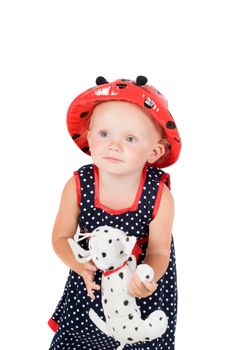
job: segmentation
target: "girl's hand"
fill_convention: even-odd
[[[139,278],[136,273],[134,273],[130,282],[128,289],[128,293],[133,296],[139,298],[144,298],[150,296],[156,290],[158,285],[156,282],[152,282],[144,281],[142,282]]]
[[[95,297],[93,293],[93,289],[98,290],[100,289],[100,286],[94,283],[94,275],[97,270],[97,268],[95,264],[91,261],[84,263],[83,266],[84,268],[81,274],[81,275],[83,278],[87,289],[87,293],[89,297],[93,300],[95,299]]]

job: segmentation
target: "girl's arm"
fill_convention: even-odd
[[[77,227],[78,223],[79,213],[79,209],[77,204],[76,185],[74,176],[72,176],[67,182],[63,190],[61,198],[60,205],[56,218],[52,234],[52,241],[53,247],[56,253],[63,262],[70,268],[77,273],[81,275],[83,271],[84,267],[81,263],[77,262],[75,258],[67,241],[68,238],[73,238],[76,232]]]
[[[154,219],[150,222],[149,227],[149,241],[145,259],[144,258],[144,263],[149,264],[154,270],[154,281],[156,282],[163,276],[167,269],[169,263],[170,253],[170,249],[172,233],[172,228],[174,216],[174,202],[173,197],[171,193],[166,185],[164,185],[163,189],[160,203],[158,211]]]

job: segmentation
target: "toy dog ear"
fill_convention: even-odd
[[[124,252],[128,257],[132,255],[132,251],[136,243],[136,237],[132,236],[129,236],[125,238],[124,243],[125,247]]]
[[[81,247],[74,239],[70,238],[68,238],[68,242],[77,261],[81,263],[84,263],[91,260],[91,255],[90,250],[86,250]]]

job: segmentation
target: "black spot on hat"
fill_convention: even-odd
[[[122,271],[121,273],[120,271],[119,276],[122,280],[124,276],[123,272]]]
[[[138,327],[135,327],[136,332],[138,329]]]
[[[112,327],[113,331],[115,331],[114,327],[113,329]]]
[[[111,287],[111,291],[113,294],[113,289]]]
[[[116,311],[114,312],[118,314],[118,310],[114,310]]]
[[[127,87],[127,84],[119,83],[116,84],[119,89],[123,89]]]
[[[89,147],[83,147],[82,150],[83,152],[87,153],[89,151]]]
[[[112,270],[114,269],[114,266],[112,266],[107,269]]]
[[[80,114],[80,118],[83,118],[89,114],[89,112],[83,112]]]
[[[108,230],[106,229],[103,231],[106,233],[108,233]]]
[[[123,328],[124,329],[127,327],[124,325]]]
[[[106,253],[104,252],[102,252],[102,257],[105,258],[106,257]]]
[[[169,129],[175,129],[176,127],[175,123],[173,121],[169,121],[166,123],[166,127]]]
[[[150,338],[148,337],[145,338],[146,340],[150,340]]]
[[[127,243],[129,241],[129,237],[127,237],[126,240]]]
[[[124,304],[126,307],[129,303],[129,301],[127,300],[126,301],[125,299]]]
[[[108,82],[104,77],[100,76],[99,75],[96,79],[96,85],[101,85],[109,83]]]
[[[120,255],[123,254],[123,251],[120,251]]]
[[[132,261],[133,260],[132,257],[128,257],[130,258],[127,260]]]
[[[74,140],[80,137],[82,135],[78,134],[73,134],[72,137],[73,141]]]
[[[159,318],[160,322],[163,318],[161,317]]]
[[[133,341],[133,339],[129,337],[130,338],[126,338],[130,341]]]
[[[109,314],[107,317],[110,319],[110,318]]]
[[[107,303],[107,299],[104,299],[104,303],[106,304]]]
[[[115,240],[120,241],[120,239],[118,238]]]
[[[149,279],[150,276],[148,275],[146,275],[146,279]]]
[[[136,84],[137,86],[141,86],[146,85],[146,84],[148,80],[145,76],[137,76],[136,80]]]
[[[152,325],[153,324],[149,323],[149,326],[152,327]]]
[[[84,257],[80,254],[78,254],[79,259],[80,258],[82,258]]]
[[[131,321],[133,319],[133,315],[131,314],[128,315],[128,316]]]
[[[111,238],[108,242],[111,244],[112,242]]]

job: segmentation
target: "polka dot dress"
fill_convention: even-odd
[[[132,206],[121,210],[113,210],[104,206],[99,199],[99,179],[98,168],[92,164],[88,164],[74,172],[77,186],[77,193],[80,211],[79,218],[80,232],[90,232],[99,226],[107,225],[118,228],[131,235],[141,239],[149,235],[149,223],[155,216],[158,210],[163,186],[165,182],[169,187],[169,175],[159,169],[149,166],[144,167],[136,197]],[[98,315],[105,321],[101,300],[101,291],[94,291],[96,297],[93,302],[88,296],[84,281],[78,274],[70,270],[63,294],[49,323],[55,333],[49,350],[73,350],[77,349],[98,350],[115,350],[120,343],[105,335],[93,324],[88,315],[89,309],[93,308]],[[162,309],[168,317],[168,329],[161,337],[149,342],[139,342],[132,345],[125,345],[124,350],[175,350],[175,333],[177,309],[177,286],[174,244],[172,238],[169,266],[163,277],[159,280],[157,289],[152,295],[146,298],[136,299],[141,311],[141,316],[144,320],[153,310]],[[142,263],[146,254],[147,242],[141,245],[142,252],[137,263]],[[95,282],[101,286],[101,273],[99,269],[95,275]],[[83,248],[88,249],[87,239],[79,242]]]

